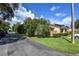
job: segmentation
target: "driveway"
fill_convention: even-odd
[[[10,33],[10,34],[7,35],[5,38],[1,38],[4,39],[4,41],[3,41],[4,43],[3,44],[2,43],[0,44],[0,56],[65,56],[66,54],[56,51],[38,43],[33,42],[31,40],[28,39],[23,39],[21,36],[14,33],[13,34]],[[7,39],[5,40],[5,39]],[[1,42],[2,42],[2,41]],[[6,41],[6,42],[5,42]]]

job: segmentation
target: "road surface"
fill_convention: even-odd
[[[23,39],[23,37],[21,37],[21,36],[14,33],[12,34],[8,34],[5,38],[1,38],[4,40],[2,41],[0,41],[0,42],[4,42],[2,43],[0,43],[0,56],[65,56],[66,54],[59,52],[49,48],[38,43],[32,42],[31,40],[27,39]]]

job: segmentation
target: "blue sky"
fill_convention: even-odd
[[[24,19],[25,21],[25,18],[30,17],[33,19],[34,18],[40,18],[38,17],[43,18],[44,18],[50,21],[52,25],[54,23],[67,25],[70,26],[71,16],[71,4],[69,3],[23,3],[22,5],[21,3],[19,9],[15,11],[15,17],[12,19],[14,23],[19,22],[21,22],[22,23]],[[79,4],[74,4],[75,9],[74,7],[75,16],[75,19],[79,19]]]
[[[32,10],[33,13],[35,13],[35,15],[39,17],[40,16],[42,15],[43,16],[46,18],[50,18],[54,17],[55,18],[60,18],[55,16],[56,13],[60,13],[64,14],[67,13],[67,15],[70,15],[70,4],[57,4],[59,3],[55,4],[57,3],[53,3],[41,4],[43,3],[37,4],[39,3],[35,4],[31,3],[33,4],[21,4],[26,8]],[[55,9],[53,10],[50,9]]]

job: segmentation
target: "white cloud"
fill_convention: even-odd
[[[26,19],[24,18],[30,17],[31,19],[35,18],[35,14],[31,12],[33,11],[29,10],[27,12],[27,9],[20,4],[19,8],[17,9],[19,10],[15,10],[14,13],[15,17],[13,18],[12,19],[13,24],[19,22],[24,23],[22,22]]]
[[[66,16],[66,14],[62,13],[56,13],[55,16]]]
[[[34,17],[37,19],[39,19],[39,17]]]
[[[53,11],[60,8],[59,6],[54,6],[49,10]]]
[[[12,25],[17,23],[18,22],[22,24],[23,22],[23,20],[18,20],[17,17],[13,17],[12,20],[11,22],[10,20],[11,25],[12,27]]]
[[[43,14],[42,16],[41,14],[40,18],[44,18]]]
[[[56,8],[54,5],[51,9],[51,11],[54,11]]]
[[[30,9],[27,13],[26,11],[26,17],[29,17],[33,19],[34,18],[35,18],[34,12],[33,14]]]
[[[13,16],[12,21],[18,21],[16,17],[14,17]]]
[[[66,17],[62,19],[61,18],[61,22],[60,20],[51,18],[50,20],[51,24],[55,24],[53,23],[58,24],[70,26],[71,24],[71,18],[72,17],[68,16]]]
[[[49,18],[50,23],[53,24],[61,24],[62,26],[62,22],[58,20],[53,18]]]
[[[63,24],[70,26],[71,24],[71,16],[67,16],[69,17],[65,17],[62,21]]]
[[[59,16],[61,15],[61,13],[57,13],[54,15]]]
[[[24,19],[28,17],[29,17],[33,19],[35,17],[34,12],[33,14],[31,10],[27,11],[26,7],[25,9],[22,5],[20,5],[18,10],[15,11],[15,16],[20,17],[20,18]]]

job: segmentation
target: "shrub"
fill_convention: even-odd
[[[17,29],[17,33],[21,34],[25,34],[26,32],[25,31],[24,24],[23,26],[22,24],[18,26]]]
[[[39,37],[44,37],[42,38],[47,37],[48,37],[48,32],[49,28],[48,30],[48,25],[39,25],[36,30],[36,36]]]
[[[52,37],[57,37],[66,36],[70,34],[71,33],[57,33],[52,35],[54,36]]]

